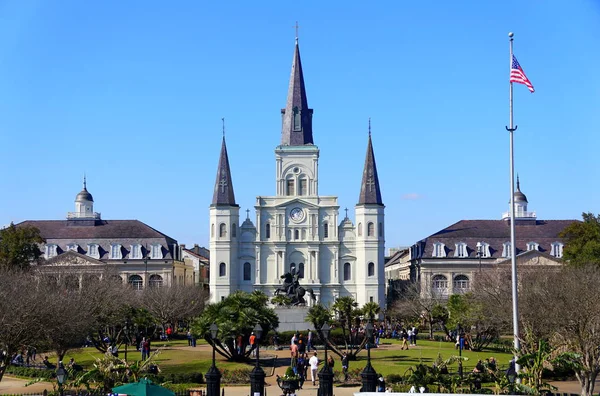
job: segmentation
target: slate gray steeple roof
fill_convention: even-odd
[[[520,184],[519,177],[517,174],[517,189],[514,194],[514,201],[517,202],[524,202],[528,203],[526,196],[522,193],[520,189]]]
[[[86,182],[86,178],[84,175],[83,187],[82,191],[76,195],[76,201],[87,201],[94,202],[93,199],[92,195],[88,192]]]
[[[366,156],[361,187],[358,204],[372,204],[383,205],[377,171],[375,159],[372,144],[370,129],[370,120],[369,122],[369,136]]]
[[[226,145],[225,141],[225,137],[223,137],[222,146],[219,161],[213,196],[212,205],[236,206],[233,186]]]
[[[308,108],[307,98],[304,81],[298,42],[296,38],[295,50],[290,79],[286,107],[281,110],[282,114],[282,130],[281,145],[297,146],[313,144],[312,127],[312,118],[313,110]]]

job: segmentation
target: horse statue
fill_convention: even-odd
[[[290,306],[306,305],[306,301],[304,297],[308,292],[313,300],[316,300],[316,296],[314,295],[314,291],[310,288],[305,288],[299,285],[299,279],[300,275],[295,268],[292,271],[281,276],[284,281],[282,285],[276,289],[274,294],[277,295],[283,293],[292,300]]]

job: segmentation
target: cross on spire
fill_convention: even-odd
[[[250,210],[248,209],[246,209],[247,217],[248,220],[249,218],[249,214]]]
[[[345,208],[345,218],[348,219],[348,208]]]
[[[226,118],[222,117],[222,133],[224,139],[225,136],[225,119]]]
[[[371,136],[371,117],[369,117],[368,122],[368,132],[370,138]]]
[[[294,27],[295,29],[295,37],[297,41],[298,39],[298,34],[299,26],[297,20]]]
[[[224,193],[227,186],[227,181],[225,177],[224,177],[220,180],[219,184],[221,188],[221,193]]]

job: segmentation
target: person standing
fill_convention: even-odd
[[[346,382],[348,380],[348,376],[349,360],[346,352],[344,352],[342,358],[341,362],[342,366],[342,371],[344,375],[344,382]]]
[[[253,357],[256,356],[255,346],[256,338],[254,332],[252,332],[249,338],[249,342],[251,349],[251,354]]]
[[[297,366],[298,356],[299,351],[297,343],[295,343],[290,346],[290,356],[291,358],[290,365],[294,371],[295,374],[298,374],[297,370]]]
[[[309,360],[309,363],[311,371],[311,379],[313,386],[316,385],[317,372],[318,370],[319,360],[317,356],[317,352],[315,351],[313,355]]]
[[[307,336],[307,346],[306,344],[307,352],[309,353],[311,352],[311,348],[313,348],[312,339],[312,332],[309,328]]]

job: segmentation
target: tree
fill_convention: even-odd
[[[391,310],[394,315],[410,322],[416,322],[423,318],[429,326],[429,338],[433,339],[434,324],[441,324],[447,335],[448,333],[445,323],[447,319],[447,312],[444,306],[444,299],[439,295],[429,289],[422,292],[418,284],[414,283],[406,288],[393,305]]]
[[[279,325],[279,320],[273,309],[267,307],[268,296],[262,292],[258,291],[248,293],[237,291],[218,303],[208,304],[202,313],[193,323],[191,328],[194,335],[199,338],[205,338],[208,343],[214,346],[219,354],[231,361],[245,361],[252,351],[246,349],[251,334],[256,325],[260,324],[263,330],[263,336]],[[210,336],[209,329],[212,322],[218,326],[218,336],[214,343]],[[241,349],[238,349],[237,340],[241,336]]]
[[[0,382],[15,353],[22,352],[23,348],[34,344],[43,337],[43,328],[48,314],[45,309],[45,296],[38,292],[38,286],[31,274],[18,271],[0,271]]]
[[[16,227],[12,222],[8,227],[0,230],[0,268],[9,269],[28,269],[31,263],[37,262],[42,254],[39,248],[39,244],[44,243],[43,239],[40,235],[40,231],[36,227],[30,226],[24,226]]]
[[[307,312],[306,321],[310,322],[313,326],[318,335],[320,330],[325,323],[329,323],[331,320],[331,312],[324,306],[320,303],[318,303],[313,306],[309,308]]]
[[[471,350],[478,351],[485,347],[498,338],[499,334],[498,330],[494,322],[493,318],[488,318],[481,302],[479,302],[473,293],[468,293],[464,294],[454,294],[449,297],[447,305],[447,309],[449,314],[448,325],[453,328],[460,324],[465,332]]]
[[[188,286],[182,285],[174,285],[170,287],[151,287],[143,291],[141,302],[141,307],[151,314],[161,326],[164,329],[169,322],[174,326],[180,321],[188,321],[195,317],[200,315],[204,307],[204,293],[203,289],[193,285]]]
[[[570,264],[575,265],[593,264],[600,265],[600,215],[595,216],[590,212],[582,214],[583,222],[574,222],[563,230],[560,235],[566,242],[563,253],[565,258]]]
[[[374,321],[376,317],[378,317],[381,310],[381,309],[378,303],[372,302],[367,302],[361,309],[361,311],[365,318],[367,318],[371,321]]]

